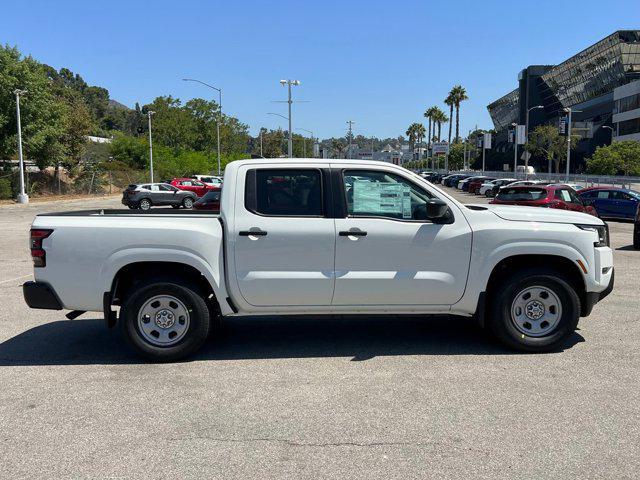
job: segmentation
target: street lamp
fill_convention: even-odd
[[[289,132],[288,145],[288,157],[292,158],[293,154],[292,131],[292,95],[291,86],[299,86],[301,82],[297,80],[285,79],[279,81],[282,86],[287,85],[288,89],[288,101],[287,99],[288,107],[288,128]]]
[[[147,111],[148,121],[149,142],[150,154],[150,180],[152,184],[154,182],[153,161],[152,137],[152,129],[151,116],[156,112],[148,110],[150,111]]]
[[[276,113],[271,112],[267,112],[268,115],[272,115],[280,117],[288,121],[289,121],[289,117],[287,117],[283,115]],[[291,136],[291,132],[289,130],[289,137]],[[289,158],[291,158],[291,154],[289,154]],[[290,122],[289,123],[290,125]]]
[[[572,119],[572,113],[579,113],[582,111],[573,110],[569,107],[564,107],[563,111],[568,114],[567,131],[567,153],[566,176],[566,180],[564,181],[569,181],[570,167],[570,159],[571,141]]]
[[[527,109],[526,115],[525,126],[525,150],[528,146],[529,136],[529,117],[531,110],[544,109],[544,105],[538,105]],[[529,153],[530,152],[526,151],[525,156],[525,179],[529,178],[528,177],[528,167]]]
[[[189,81],[199,83],[207,87],[217,91],[219,94],[219,117],[216,122],[217,136],[217,155],[218,167],[217,172],[218,176],[221,175],[221,160],[220,137],[220,123],[222,115],[222,90],[218,88],[206,83],[196,79],[187,78],[183,78],[182,81]]]
[[[613,127],[605,125],[602,126],[603,129],[607,129],[611,130],[611,144],[613,144],[613,138],[615,134],[615,129]]]
[[[24,170],[24,165],[22,145],[21,125],[20,102],[20,96],[27,94],[26,90],[17,89],[13,92],[16,97],[16,111],[17,119],[18,141],[19,163],[19,167],[20,191],[17,197],[17,202],[21,204],[25,204],[29,202],[29,198],[25,191]]]
[[[312,145],[314,145],[314,135],[312,131],[302,128],[297,128],[297,130],[303,131],[311,134]],[[303,152],[305,159],[306,157],[306,137],[303,136]]]

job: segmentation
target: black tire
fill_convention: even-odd
[[[489,301],[488,316],[486,323],[492,333],[504,344],[513,349],[530,352],[558,351],[577,327],[580,314],[580,300],[578,294],[568,281],[557,271],[538,268],[528,268],[502,280],[501,284],[493,286]],[[520,302],[528,301],[525,295],[520,296],[527,288],[540,287],[546,292],[547,296],[551,293],[559,303],[561,310],[557,315],[557,319],[555,324],[547,322],[548,331],[536,335],[528,332],[526,327],[517,326],[517,320],[512,317],[512,308],[515,304],[517,295]],[[525,324],[529,323],[529,329],[539,327],[544,323],[536,324],[536,320],[529,319],[528,314],[523,311],[524,316],[519,317]],[[552,312],[551,307],[545,307],[545,311]],[[527,306],[537,299],[532,297]],[[551,296],[550,303],[555,302]]]
[[[633,241],[633,245],[634,249],[639,250],[640,250],[640,225],[639,227],[637,223],[634,227]]]
[[[140,200],[140,201],[138,204],[138,208],[144,211],[147,211],[151,209],[152,203],[149,199],[144,198]]]
[[[209,308],[203,296],[189,284],[178,279],[148,281],[138,285],[127,297],[122,306],[119,322],[119,327],[126,342],[136,353],[148,360],[156,362],[169,362],[178,360],[188,357],[200,349],[208,337],[211,325]],[[185,326],[177,340],[171,344],[161,345],[151,343],[151,335],[143,332],[144,328],[142,314],[149,303],[155,297],[166,299],[169,304],[177,299],[182,305],[176,308],[184,308],[188,313]],[[154,319],[146,322],[153,327],[157,318],[165,308],[163,304],[154,308],[159,309]],[[172,328],[181,328],[174,319],[174,324],[167,328],[157,327],[157,331],[168,331]]]
[[[187,209],[189,209],[193,208],[193,204],[194,202],[193,198],[189,197],[185,197],[182,202],[182,206]]]

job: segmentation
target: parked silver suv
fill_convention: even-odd
[[[171,185],[164,183],[148,183],[150,184],[129,185],[123,192],[122,204],[126,205],[132,209],[148,210],[153,206],[171,206],[174,208],[191,208],[197,199],[196,193],[179,189]]]

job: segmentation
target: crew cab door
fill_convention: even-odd
[[[272,166],[244,166],[239,169],[235,199],[234,227],[231,231],[235,270],[233,274],[242,298],[250,305],[260,307],[283,306],[315,306],[330,305],[334,286],[335,223],[330,214],[330,192],[328,170],[290,163],[280,169]]]
[[[344,210],[344,218],[336,218],[336,281],[333,305],[351,305],[374,306],[387,305],[446,306],[456,303],[464,293],[471,255],[472,233],[467,221],[454,203],[441,198],[451,206],[451,223],[434,223],[426,218],[425,204],[427,200],[436,196],[435,190],[431,191],[411,178],[381,167],[353,170],[340,164],[339,184]],[[332,165],[332,169],[337,169],[339,165]]]

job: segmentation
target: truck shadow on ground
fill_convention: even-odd
[[[401,317],[343,318],[339,317],[309,318],[271,317],[234,318],[225,320],[224,325],[191,360],[231,360],[328,357],[351,357],[351,361],[364,361],[379,356],[402,355],[485,355],[518,354],[499,345],[469,319],[446,316],[425,318]],[[117,364],[135,364],[145,362],[130,352],[123,342],[117,329],[107,330],[103,320],[89,319],[48,323],[28,330],[0,344],[0,366],[62,365]],[[575,332],[563,348],[568,349],[585,339]]]

